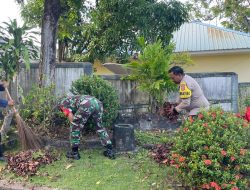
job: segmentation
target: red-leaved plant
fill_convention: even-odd
[[[236,116],[234,113],[226,112],[219,108],[214,108],[207,111],[200,112],[196,119],[190,120],[186,120],[175,137],[172,155],[172,165],[178,169],[178,173],[180,177],[186,185],[191,187],[194,189],[213,189],[217,190],[224,189],[228,190],[247,189],[246,184],[246,175],[249,169],[249,160],[250,156],[247,142],[249,127],[249,123],[245,120]]]

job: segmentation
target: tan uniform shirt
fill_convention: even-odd
[[[202,90],[197,82],[191,77],[187,75],[184,75],[179,87],[179,94],[180,92],[178,104],[175,108],[177,112],[179,112],[183,110],[185,110],[189,112],[189,115],[197,115],[197,114],[202,108],[207,109],[209,108],[209,103],[205,96],[204,95]]]

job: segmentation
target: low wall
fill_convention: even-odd
[[[238,74],[229,72],[227,73],[193,73],[189,75],[196,79],[199,84],[203,90],[204,94],[213,106],[217,105],[221,106],[224,110],[229,111],[238,112]],[[121,105],[125,109],[141,108],[147,106],[149,97],[147,93],[142,92],[137,89],[137,83],[133,81],[122,80],[123,75],[117,75],[113,76],[101,75],[105,80],[109,81],[114,88],[118,90]],[[173,102],[177,99],[178,92],[171,93],[167,96],[166,94],[166,100]]]
[[[55,91],[57,95],[61,95],[65,93],[68,93],[71,86],[72,82],[73,81],[79,78],[83,75],[90,75],[93,73],[92,68],[92,64],[88,62],[76,63],[72,63],[68,62],[66,63],[61,63],[56,65],[56,77],[55,79],[56,87]],[[22,68],[18,78],[19,78],[19,82],[15,81],[14,80],[11,86],[11,92],[12,96],[16,99],[17,95],[16,88],[17,90],[16,85],[19,83],[23,91],[23,95],[24,95],[29,91],[32,86],[36,84],[37,86],[39,79],[39,66],[36,62],[30,65],[30,70],[26,70],[25,68]]]
[[[245,109],[245,102],[246,98],[250,97],[250,83],[239,83],[239,106],[241,110]]]

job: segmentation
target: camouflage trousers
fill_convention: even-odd
[[[105,146],[109,144],[112,144],[108,134],[105,128],[103,128],[102,123],[103,107],[101,102],[96,99],[92,99],[89,101],[85,101],[81,102],[79,108],[75,114],[74,113],[74,118],[72,123],[71,121],[70,130],[70,142],[72,147],[74,146],[78,146],[80,142],[80,139],[81,131],[84,127],[90,117],[92,117],[96,128],[95,128],[103,146]]]

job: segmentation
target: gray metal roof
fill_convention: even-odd
[[[225,51],[223,52],[230,51],[250,51],[250,34],[236,31],[235,30],[227,29],[203,23],[196,21],[194,21],[189,23],[185,23],[181,26],[179,30],[173,33],[173,41],[176,45],[175,52],[184,52],[186,51],[191,53],[200,52],[210,52],[217,51],[215,52]]]

